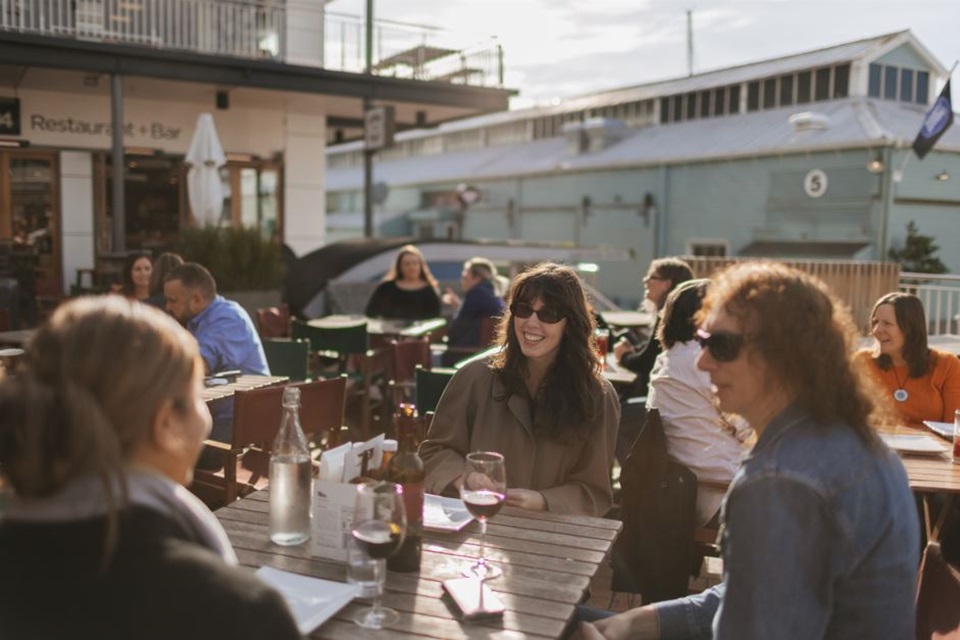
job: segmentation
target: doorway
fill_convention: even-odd
[[[60,241],[61,215],[59,205],[59,168],[57,154],[52,152],[22,151],[0,151],[0,239],[10,241],[14,275],[19,284],[21,296],[46,296],[59,297],[63,292]]]

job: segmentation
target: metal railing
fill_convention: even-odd
[[[123,43],[247,58],[285,59],[287,47],[286,5],[282,2],[255,2],[247,0],[0,0],[0,30],[98,41]],[[493,39],[465,48],[457,44],[452,34],[443,29],[379,19],[374,26],[374,75],[494,87],[503,86],[503,59],[501,47]],[[355,72],[364,72],[365,31],[363,17],[312,10],[324,20],[324,59],[315,61],[327,69]]]
[[[98,41],[117,42],[251,58],[276,58],[282,56],[285,13],[281,5],[261,4],[223,0],[212,2],[208,0],[0,0],[0,29],[21,32]]]
[[[954,275],[914,273],[901,273],[899,290],[914,294],[922,301],[927,318],[928,326],[929,335],[958,334],[958,322],[960,314],[960,276]]]
[[[458,44],[453,34],[443,29],[388,20],[377,20],[373,30],[373,60],[372,73],[377,75],[431,81],[442,81],[479,86],[499,87],[503,85],[503,50],[493,38],[465,48]],[[328,12],[325,18],[325,64],[327,68],[360,73],[365,71],[365,24],[364,17]]]

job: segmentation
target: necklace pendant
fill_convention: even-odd
[[[904,402],[908,399],[909,395],[907,391],[903,388],[899,388],[894,391],[893,395],[894,399],[898,402]]]

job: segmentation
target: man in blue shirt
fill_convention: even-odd
[[[490,261],[484,258],[477,257],[466,261],[461,276],[461,291],[465,293],[462,302],[454,292],[448,289],[444,296],[444,302],[458,307],[456,314],[449,328],[447,345],[456,349],[444,352],[442,360],[443,366],[451,366],[464,357],[463,348],[483,348],[487,345],[481,345],[481,325],[484,318],[495,318],[503,314],[504,304],[499,287],[496,268]]]
[[[228,300],[217,294],[215,279],[205,267],[196,263],[184,263],[170,272],[164,283],[166,310],[188,329],[197,341],[207,374],[237,369],[243,374],[270,375],[261,340],[248,313],[237,302]],[[210,438],[229,443],[232,437],[233,402],[216,402],[211,408],[214,422]],[[200,461],[203,468],[211,466],[204,456]]]

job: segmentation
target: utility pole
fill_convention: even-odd
[[[364,238],[372,238],[374,234],[373,223],[373,200],[372,185],[373,155],[375,151],[367,148],[366,135],[364,136],[365,144],[363,153],[364,163]],[[373,52],[374,0],[366,0],[365,33],[365,74],[373,75]],[[373,105],[369,92],[363,99],[364,122],[366,120],[366,115]],[[368,91],[372,90],[372,83],[370,83]]]
[[[693,51],[694,53],[693,40],[692,10],[687,10],[686,14],[687,16],[687,52],[688,72],[688,76],[693,76]]]

